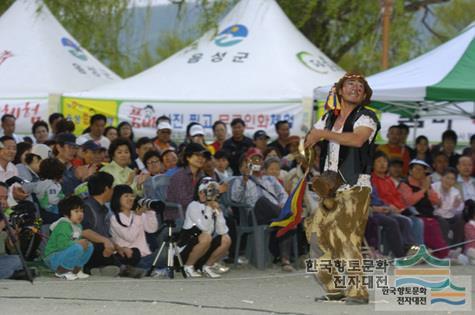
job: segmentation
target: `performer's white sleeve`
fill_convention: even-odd
[[[375,121],[369,116],[365,115],[361,115],[355,123],[353,129],[364,126],[369,128],[372,129],[372,132],[369,139],[367,139],[371,142],[373,139],[375,135],[377,129],[377,125]]]
[[[328,115],[323,115],[325,116],[321,116],[323,117],[321,118],[315,123],[313,127],[316,129],[323,129],[325,128],[325,124],[326,118]]]

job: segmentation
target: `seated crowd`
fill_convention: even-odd
[[[306,175],[310,184],[312,177],[319,174],[319,146],[315,147],[316,162],[311,166],[299,150],[301,138],[290,134],[290,122],[280,120],[275,126],[278,138],[269,144],[270,137],[262,130],[255,131],[252,139],[245,136],[246,123],[238,117],[230,123],[231,137],[227,138],[227,124],[218,120],[213,126],[214,143],[206,143],[203,125],[195,122],[188,125],[183,143],[173,143],[173,130],[169,117],[158,117],[156,137],[135,139],[133,127],[127,122],[122,122],[116,127],[107,125],[107,118],[99,113],[91,117],[89,126],[79,138],[74,135],[75,124],[58,113],[49,116],[49,123],[38,121],[32,125],[32,138],[15,135],[15,117],[7,114],[1,118],[3,134],[0,138],[0,205],[2,209],[0,220],[0,278],[24,278],[21,261],[5,230],[8,218],[19,237],[23,254],[29,260],[40,259],[57,277],[68,280],[82,279],[94,275],[140,278],[147,274],[151,276],[167,276],[167,261],[155,255],[163,239],[160,227],[165,221],[172,220],[177,224],[177,247],[187,276],[217,278],[230,269],[224,263],[235,261],[244,262],[243,248],[235,248],[238,226],[254,217],[257,225],[267,225],[276,218],[296,184]],[[365,237],[376,252],[384,245],[384,251],[396,257],[410,255],[422,243],[432,249],[437,257],[451,257],[465,263],[475,263],[475,243],[459,244],[466,240],[475,239],[475,182],[474,178],[475,136],[471,140],[471,146],[460,155],[455,152],[457,137],[453,131],[445,131],[441,144],[430,148],[426,136],[417,137],[414,150],[406,145],[407,129],[403,124],[389,128],[387,144],[376,147],[371,182],[373,186],[371,212]],[[276,230],[270,228],[268,250],[285,271],[293,272],[292,257],[307,254],[309,248],[302,223],[282,237],[276,237]],[[303,197],[304,217],[311,217],[316,209],[320,198],[308,188]],[[154,208],[139,198],[157,199]],[[298,247],[291,247],[295,239]],[[449,244],[457,245],[449,251]]]

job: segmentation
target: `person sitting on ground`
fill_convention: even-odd
[[[219,196],[219,184],[210,177],[204,177],[198,181],[194,194],[193,201],[188,205],[184,224],[179,237],[178,245],[185,248],[181,252],[181,256],[185,263],[184,269],[188,277],[196,278],[204,275],[211,278],[219,278],[218,270],[215,264],[228,253],[231,243],[223,212],[217,200]],[[200,268],[202,273],[199,272]]]
[[[82,228],[81,224],[84,214],[84,202],[78,196],[70,196],[60,201],[58,205],[59,212],[62,217],[50,226],[51,233],[45,248],[43,262],[54,272],[56,277],[67,280],[84,279],[90,277],[82,271],[83,266],[88,262],[93,252],[93,244],[82,237]]]
[[[6,231],[6,223],[4,211],[8,208],[8,186],[4,183],[0,181],[0,279],[20,279],[19,275],[22,275],[21,279],[24,279],[25,274],[24,274],[21,260],[18,255],[8,255],[6,251],[6,242],[10,242],[8,235]]]
[[[58,204],[64,197],[61,181],[62,181],[65,168],[64,164],[56,158],[48,158],[41,161],[40,165],[39,174],[40,180],[36,182],[26,183],[23,184],[23,188],[25,192],[32,194],[34,202],[36,202],[40,209],[40,214],[44,224],[50,224],[56,221],[63,216],[59,213]]]
[[[154,258],[146,240],[146,233],[155,233],[158,229],[158,223],[156,213],[150,209],[139,207],[133,210],[135,197],[133,190],[128,185],[118,185],[114,187],[111,203],[111,209],[113,213],[110,223],[110,232],[114,243],[123,248],[125,255],[130,259],[128,263],[134,266],[147,270],[152,266]]]
[[[456,184],[457,172],[454,168],[449,168],[442,177],[441,181],[432,184],[432,188],[437,192],[441,199],[441,204],[435,207],[434,213],[438,221],[445,239],[448,244],[452,245],[461,243],[464,239],[463,227],[464,225],[463,215],[464,203],[463,198],[460,191],[453,186]],[[449,232],[452,231],[453,235],[451,239],[449,237]]]
[[[142,277],[144,273],[142,269],[131,267],[132,258],[128,258],[123,248],[112,241],[110,233],[110,213],[105,204],[112,199],[114,177],[110,174],[103,172],[99,172],[91,177],[87,181],[89,196],[84,200],[85,206],[83,225],[83,236],[94,244],[94,250],[90,260],[84,267],[85,272],[92,275],[113,276],[121,276],[125,277],[138,278]]]

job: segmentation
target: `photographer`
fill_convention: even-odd
[[[231,244],[231,240],[229,236],[223,213],[217,201],[219,194],[219,184],[210,177],[203,177],[197,184],[195,191],[194,200],[188,205],[184,225],[180,235],[178,244],[180,247],[185,246],[181,253],[182,258],[185,263],[184,269],[188,277],[201,277],[201,274],[195,270],[200,268],[204,275],[211,278],[219,278],[220,276],[214,268],[213,270],[213,265],[226,255]],[[214,232],[218,235],[213,237]]]
[[[7,255],[6,252],[5,247],[7,240],[7,232],[3,230],[5,230],[7,223],[4,216],[4,209],[8,208],[8,188],[6,184],[0,181],[0,279],[7,279],[9,278],[14,279],[18,278],[18,276],[22,271],[23,267],[19,256],[17,255]]]
[[[259,149],[255,148],[251,148],[240,158],[240,172],[242,176],[236,178],[231,188],[231,199],[245,203],[249,211],[254,211],[258,225],[269,224],[273,218],[277,218],[288,197],[285,190],[275,177],[271,176],[263,175],[263,155]],[[293,231],[277,239],[275,237],[275,233],[271,234],[270,248],[275,256],[279,256],[277,252],[277,245],[283,270],[289,272],[295,271],[290,262],[291,238]],[[240,218],[240,220],[244,220],[248,218]]]
[[[155,233],[158,229],[158,224],[155,211],[140,206],[134,207],[135,199],[135,195],[131,187],[126,185],[116,185],[114,189],[111,202],[111,208],[114,215],[111,218],[111,222],[110,230],[113,242],[122,248],[127,258],[129,264],[145,269],[149,269],[153,262],[154,257],[146,241],[145,233]]]

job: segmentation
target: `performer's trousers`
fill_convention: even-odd
[[[337,203],[336,209],[332,211],[327,211],[319,206],[316,216],[314,225],[317,233],[318,244],[323,254],[319,259],[347,260],[360,260],[360,267],[361,265],[362,256],[360,250],[363,239],[368,218],[368,208],[370,200],[370,188],[354,186],[350,189],[338,192],[335,199]],[[347,297],[368,298],[368,290],[361,285],[347,287],[343,290],[335,286],[334,275],[343,276],[334,270],[331,273],[322,269],[316,274],[317,278],[329,293],[344,292]],[[352,276],[359,275],[359,283],[363,283],[362,272],[352,273]]]

